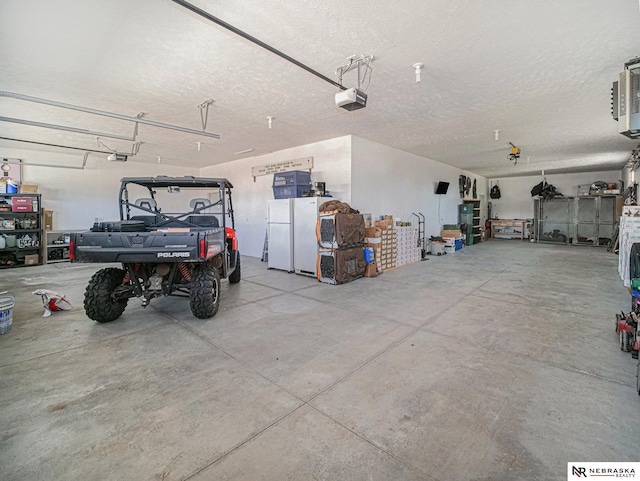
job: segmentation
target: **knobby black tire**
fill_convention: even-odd
[[[85,312],[89,318],[100,323],[110,322],[115,320],[121,316],[127,305],[129,299],[118,300],[114,300],[113,295],[114,289],[122,284],[125,273],[122,269],[114,268],[105,268],[95,273],[90,280],[85,292],[84,303]]]
[[[196,269],[191,282],[190,295],[190,307],[194,316],[201,319],[207,319],[213,317],[217,312],[220,300],[220,274],[214,266],[206,265]]]
[[[240,255],[238,252],[237,257],[237,262],[236,267],[232,274],[228,277],[228,279],[231,284],[235,284],[240,282],[241,278],[241,266]]]
[[[625,352],[629,352],[629,332],[625,330],[621,330],[620,333],[620,349]]]

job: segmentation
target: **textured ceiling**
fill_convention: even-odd
[[[133,160],[202,167],[243,157],[234,153],[252,148],[255,155],[340,136],[352,134],[490,177],[556,172],[620,169],[638,143],[619,134],[610,114],[610,87],[625,62],[640,54],[640,14],[638,0],[450,0],[407,0],[394,3],[372,0],[231,1],[192,0],[195,5],[280,50],[336,81],[335,70],[354,54],[374,54],[366,109],[348,113],[333,104],[337,88],[168,0],[3,0],[0,4],[0,90],[134,116],[144,111],[147,119],[202,131],[198,104],[212,97],[206,131],[221,135],[220,140],[143,125],[139,127],[140,150]],[[94,131],[131,135],[133,123],[8,98],[0,96],[0,116],[71,126]],[[0,136],[97,150],[96,137],[0,121]],[[63,152],[59,149],[0,140],[0,146]],[[131,142],[102,138],[110,150],[131,151]],[[523,150],[516,166],[508,159],[510,141]],[[425,63],[420,84],[415,82],[413,63]],[[344,76],[345,86],[354,86],[357,78],[352,71]],[[500,141],[493,138],[495,129],[500,129]],[[269,130],[267,116],[276,118]]]

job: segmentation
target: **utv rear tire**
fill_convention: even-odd
[[[235,284],[240,282],[241,278],[241,264],[240,255],[238,252],[237,257],[238,255],[236,267],[232,274],[228,277],[228,279],[231,284]]]
[[[121,316],[127,305],[129,299],[119,300],[114,300],[113,295],[114,289],[122,284],[125,273],[122,269],[114,268],[105,268],[95,273],[90,280],[85,292],[84,304],[85,312],[89,318],[100,323],[110,322],[115,320]]]
[[[207,265],[196,269],[195,274],[192,280],[190,291],[190,307],[193,315],[198,318],[203,319],[207,319],[213,317],[217,312],[220,300],[220,276],[218,270],[213,266]]]

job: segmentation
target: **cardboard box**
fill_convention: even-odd
[[[376,220],[375,223],[375,227],[377,227],[383,229],[392,229],[393,225],[393,221],[385,219],[386,220]]]
[[[24,194],[37,194],[38,192],[38,185],[32,184],[21,184],[19,187],[19,193]]]
[[[368,264],[365,266],[365,270],[364,277],[375,277],[378,275],[378,271],[375,265],[376,264]]]
[[[441,233],[441,237],[446,238],[444,237],[451,238],[457,238],[461,237],[461,231],[459,230],[442,230]]]
[[[37,254],[28,254],[30,255],[25,255],[25,265],[37,265],[39,262],[39,255]]]
[[[51,210],[44,210],[43,217],[43,223],[44,229],[45,231],[49,231],[53,230],[53,211]]]
[[[379,228],[373,227],[365,227],[365,237],[370,238],[377,238],[381,237],[381,231]]]

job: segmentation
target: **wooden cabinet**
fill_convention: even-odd
[[[525,220],[513,219],[493,219],[491,222],[491,234],[494,238],[517,239],[523,240],[525,237]]]
[[[28,265],[42,265],[42,250],[43,238],[41,204],[41,196],[37,194],[0,194],[0,246],[0,268],[22,267]]]

